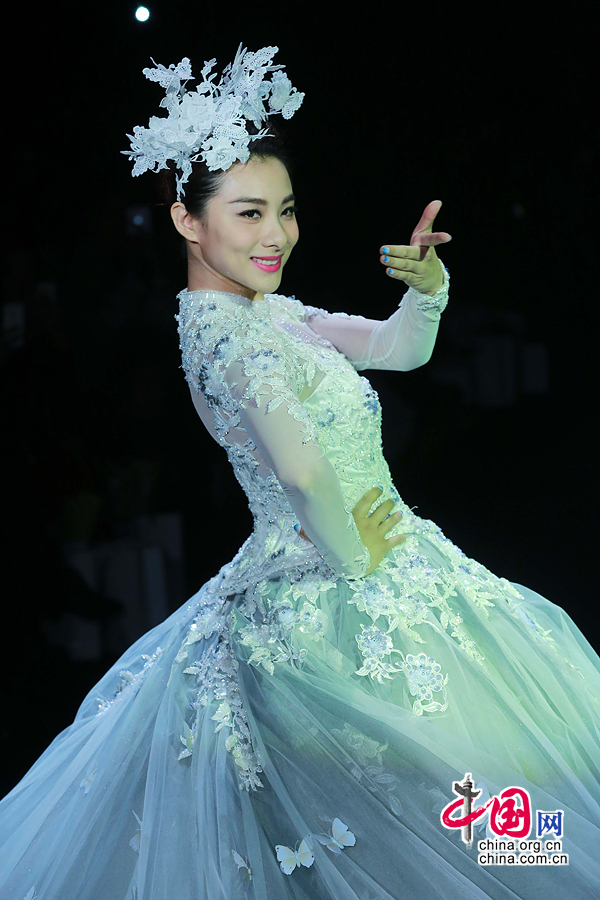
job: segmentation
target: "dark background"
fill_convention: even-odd
[[[15,18],[4,82],[5,145],[2,332],[0,400],[4,538],[2,542],[3,650],[0,795],[13,787],[57,733],[70,724],[85,694],[134,639],[165,617],[144,608],[144,588],[135,583],[139,607],[132,612],[122,585],[85,568],[91,559],[156,551],[164,575],[163,612],[171,613],[233,556],[251,531],[251,518],[223,451],[212,442],[195,413],[182,370],[174,313],[187,276],[184,253],[165,208],[156,208],[155,175],[132,179],[126,134],[158,113],[163,90],[143,77],[143,67],[190,58],[197,79],[205,61],[216,56],[218,77],[241,43],[252,51],[274,44],[294,86],[307,94],[301,109],[285,125],[298,168],[294,181],[301,237],[278,290],[313,305],[384,319],[394,311],[406,287],[387,278],[377,252],[384,243],[406,243],[430,200],[444,201],[434,227],[454,235],[438,252],[451,274],[451,296],[431,363],[410,373],[368,372],[384,408],[384,452],[404,501],[438,524],[461,549],[496,573],[540,592],[567,611],[595,648],[599,648],[597,575],[598,531],[596,479],[598,272],[596,213],[598,198],[598,79],[591,5],[569,5],[525,23],[504,8],[474,18],[442,4],[378,6],[353,18],[297,6],[215,5],[168,2],[150,4],[151,20],[136,23],[133,4],[106,3],[96,9],[58,3],[37,18],[28,8]]]

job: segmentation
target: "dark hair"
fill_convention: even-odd
[[[187,210],[194,218],[201,219],[206,215],[209,201],[218,194],[226,174],[223,170],[210,171],[203,160],[192,163],[192,174],[184,185],[181,199]],[[262,127],[267,127],[272,136],[265,136],[249,142],[250,159],[257,157],[261,159],[275,158],[281,161],[286,168],[291,180],[293,175],[294,161],[284,142],[283,132],[271,121],[267,121]],[[159,171],[158,185],[161,201],[156,205],[169,207],[177,201],[176,180],[176,171],[173,161],[168,161],[169,169]],[[247,128],[249,134],[258,134],[253,123],[249,122]]]

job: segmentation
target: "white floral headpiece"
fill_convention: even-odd
[[[174,160],[182,175],[177,177],[177,199],[181,200],[182,188],[192,172],[192,163],[200,159],[205,161],[209,170],[226,170],[237,160],[246,163],[250,155],[248,144],[252,140],[271,135],[266,128],[253,135],[247,133],[245,120],[251,120],[258,129],[270,113],[281,113],[285,119],[291,118],[301,105],[305,94],[297,92],[283,71],[284,65],[269,65],[279,47],[265,47],[254,53],[247,53],[240,43],[234,62],[226,65],[219,85],[211,84],[217,73],[207,76],[216,63],[216,58],[206,62],[202,71],[203,82],[193,91],[186,91],[183,84],[193,77],[189,58],[184,58],[176,67],[173,63],[167,68],[152,61],[157,68],[143,68],[143,73],[149,80],[158,82],[167,92],[160,105],[168,110],[168,117],[151,117],[147,128],[135,126],[133,136],[129,135],[132,151],[120,151],[136,161],[131,174],[135,177],[149,170],[157,172],[168,168],[166,160]],[[270,82],[263,77],[270,71],[274,72]],[[264,102],[268,99],[269,111],[265,111]]]

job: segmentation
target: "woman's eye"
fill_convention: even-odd
[[[243,211],[240,215],[247,218],[253,218],[252,214],[255,213],[260,216],[260,211],[256,209],[251,210]],[[297,206],[292,206],[284,209],[284,214],[291,213],[293,217],[297,211]]]

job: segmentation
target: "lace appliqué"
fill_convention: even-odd
[[[448,704],[445,687],[448,681],[448,675],[442,675],[440,665],[431,657],[427,657],[425,653],[421,653],[417,656],[408,653],[403,663],[399,663],[399,668],[403,670],[406,676],[411,694],[416,697],[413,707],[414,715],[422,715],[424,711],[431,712],[436,711],[443,712],[448,708]],[[433,699],[432,692],[438,692],[443,691],[444,700],[443,704]],[[423,701],[428,699],[429,703],[424,705]]]
[[[244,359],[247,391],[258,406],[265,385],[278,404],[287,400],[280,392],[283,372],[294,390],[294,414],[330,457],[343,485],[349,528],[353,528],[352,508],[372,484],[384,485],[383,498],[394,497],[404,518],[388,534],[388,538],[404,532],[409,540],[391,552],[370,576],[343,579],[354,590],[356,607],[370,616],[373,626],[381,614],[388,617],[388,627],[357,635],[366,649],[379,646],[380,656],[368,652],[364,667],[372,677],[395,674],[386,657],[391,633],[396,627],[418,644],[426,644],[423,626],[448,632],[470,659],[485,668],[485,659],[465,627],[459,609],[453,608],[452,597],[462,597],[487,618],[496,605],[505,607],[522,627],[550,648],[556,645],[551,636],[514,602],[524,600],[506,579],[499,578],[463,553],[445,537],[437,525],[414,514],[399,497],[381,450],[381,411],[376,392],[341,353],[318,346],[296,327],[319,309],[273,294],[250,310],[241,305],[224,311],[219,304],[184,295],[178,319],[186,378],[198,389],[202,388],[213,409],[217,431],[249,501],[257,531],[257,544],[250,540],[228,575],[243,592],[269,575],[280,578],[300,562],[295,536],[282,540],[283,531],[296,520],[282,489],[274,477],[260,478],[252,441],[234,446],[225,440],[229,429],[239,422],[239,410],[224,383],[221,370],[229,359]],[[317,603],[301,606],[299,598],[293,610],[283,604],[269,619],[267,610],[261,621],[251,621],[240,638],[250,648],[252,662],[273,673],[276,663],[303,664],[307,650],[294,654],[291,638],[301,615],[317,639],[325,624],[320,618]],[[298,398],[315,373],[317,364],[324,377],[308,401],[298,405]],[[439,316],[435,297],[419,296],[417,306]],[[313,567],[318,556],[302,545],[305,561]],[[325,564],[318,574],[325,579],[330,571]],[[339,667],[344,661],[331,655],[331,664]],[[279,331],[270,313],[277,313]]]
[[[438,291],[432,295],[420,292],[414,288],[410,287],[405,296],[415,296],[416,304],[420,311],[426,314],[427,318],[434,320],[438,320],[445,309],[448,303],[450,277],[448,269],[439,261],[444,273],[444,277],[442,285]]]
[[[179,652],[175,658],[175,663],[183,663],[187,658],[190,646],[203,638],[209,637],[216,631],[220,631],[215,645],[206,649],[198,661],[183,669],[183,674],[195,676],[197,691],[195,699],[189,704],[196,712],[192,726],[184,720],[183,727],[184,733],[178,737],[183,747],[178,756],[178,760],[183,760],[192,755],[198,732],[201,713],[213,700],[221,701],[211,719],[217,722],[215,733],[225,727],[231,729],[224,746],[231,752],[235,763],[240,768],[239,787],[248,790],[263,786],[258,775],[262,770],[260,754],[254,749],[237,677],[239,665],[232,650],[229,623],[224,624],[225,614],[212,605],[207,605],[198,615],[192,624]]]
[[[427,520],[420,520],[430,531],[427,536],[433,545],[441,550],[451,567],[456,585],[465,596],[472,601],[485,616],[489,617],[488,607],[494,607],[493,599],[503,604],[515,621],[532,636],[535,641],[547,648],[560,659],[566,671],[572,674],[577,680],[582,679],[587,693],[599,709],[600,700],[589,688],[582,670],[571,662],[558,648],[556,641],[551,635],[551,629],[544,629],[530,611],[525,608],[525,597],[505,578],[496,576],[484,567],[481,563],[469,558],[441,532],[438,526]]]
[[[123,670],[118,673],[120,678],[122,679],[117,688],[113,697],[109,700],[102,698],[97,698],[98,711],[96,715],[104,714],[117,700],[132,699],[136,696],[142,686],[149,671],[163,654],[163,647],[158,647],[155,652],[150,656],[143,654],[140,658],[145,661],[140,671],[135,674],[128,670]]]
[[[264,348],[248,353],[244,360],[242,372],[250,378],[241,396],[240,401],[243,405],[250,400],[254,400],[260,409],[261,403],[261,396],[276,386],[278,393],[268,404],[266,408],[267,413],[276,409],[286,400],[293,402],[297,399],[292,392],[286,389],[285,382],[286,375],[285,360],[271,348]],[[229,386],[233,389],[236,385],[236,381]],[[282,376],[275,380],[274,376]]]
[[[399,798],[400,787],[398,778],[384,769],[382,762],[382,755],[388,748],[388,744],[381,744],[353,727],[346,722],[343,730],[332,729],[331,733],[349,753],[353,761],[351,772],[358,782],[363,779],[370,784],[370,792],[379,794],[397,816],[403,815],[403,808]]]
[[[484,665],[484,657],[477,648],[475,643],[462,624],[462,616],[451,608],[447,598],[457,596],[457,588],[462,588],[460,581],[452,571],[449,572],[432,564],[420,550],[418,540],[412,535],[408,535],[406,542],[402,545],[403,551],[398,557],[394,566],[384,565],[384,569],[395,585],[395,591],[398,595],[393,617],[390,617],[390,626],[400,627],[411,637],[418,642],[423,643],[423,639],[413,630],[415,625],[425,623],[436,629],[441,625],[444,630],[450,630],[451,636],[456,639],[467,656],[480,665]],[[433,616],[425,615],[425,604],[431,609],[436,608],[439,613],[439,623]],[[476,594],[476,603],[481,610],[489,601]],[[408,517],[406,527],[410,528]],[[471,599],[475,592],[471,590]]]
[[[404,669],[412,694],[418,696],[412,708],[415,715],[422,715],[424,711],[446,711],[447,701],[443,704],[432,700],[430,690],[439,691],[447,682],[440,677],[428,679],[426,690],[413,690],[415,683],[410,657],[396,669],[386,658],[393,652],[402,653],[395,649],[390,634],[399,628],[417,643],[426,643],[414,627],[425,624],[437,630],[440,626],[431,614],[432,607],[439,610],[441,626],[450,632],[470,658],[483,666],[484,658],[462,625],[462,617],[451,609],[447,601],[448,596],[456,596],[455,579],[448,573],[432,565],[418,549],[417,539],[411,536],[403,546],[408,548],[406,553],[399,554],[392,563],[382,566],[382,573],[389,577],[393,585],[386,585],[381,576],[374,573],[359,584],[349,584],[355,595],[346,602],[356,605],[358,610],[367,614],[374,624],[382,615],[388,618],[388,627],[383,631],[375,625],[366,626],[361,623],[361,633],[355,636],[365,662],[354,674],[371,677],[381,683]],[[432,701],[426,705],[422,703],[423,698]],[[420,662],[419,677],[424,673]]]
[[[295,517],[286,493],[272,473],[265,476],[266,462],[241,424],[243,409],[264,407],[267,415],[283,404],[289,417],[302,424],[302,442],[320,444],[321,417],[308,409],[298,398],[314,383],[318,371],[340,373],[340,365],[356,386],[358,375],[344,356],[322,341],[298,340],[294,323],[299,317],[293,302],[270,294],[266,300],[251,303],[239,298],[237,303],[221,302],[182,292],[178,328],[183,365],[187,380],[194,391],[201,393],[211,413],[215,439],[225,448],[237,479],[246,493],[256,526],[255,530],[281,536],[281,529],[271,527],[280,522],[288,522],[291,532]],[[347,566],[353,577],[361,577],[370,564],[368,549],[363,546],[352,513],[353,505],[349,501],[344,503],[348,528],[357,549]],[[359,414],[355,429],[360,433],[364,414],[359,397]],[[326,421],[334,422],[334,409],[327,411]],[[343,417],[353,423],[354,418],[350,409]],[[358,382],[363,392],[363,383],[370,388],[365,378]],[[265,503],[265,492],[268,488],[269,504]],[[264,544],[265,533],[260,533],[260,543]],[[371,402],[375,395],[371,388]]]
[[[299,569],[290,575],[297,581],[279,583],[278,598],[271,604],[268,597],[274,582],[266,578],[245,590],[241,605],[225,612],[223,597],[218,593],[221,574],[213,579],[213,598],[204,600],[202,608],[190,625],[174,662],[185,664],[191,649],[197,642],[219,633],[216,644],[204,651],[200,659],[183,669],[183,674],[194,676],[198,688],[196,696],[189,706],[198,711],[192,724],[184,720],[179,738],[178,759],[183,760],[192,755],[198,730],[200,712],[214,699],[222,701],[212,718],[217,722],[215,733],[225,726],[232,731],[224,744],[241,770],[240,786],[248,790],[263,786],[257,774],[262,771],[260,755],[253,747],[250,730],[238,684],[239,664],[232,649],[231,636],[234,631],[240,644],[249,646],[252,652],[248,662],[256,666],[261,665],[272,675],[275,663],[286,662],[300,665],[306,656],[306,650],[296,652],[293,648],[292,631],[296,628],[313,640],[320,640],[325,627],[325,616],[314,604],[320,593],[336,586],[336,582],[324,578],[322,568],[307,574]],[[237,628],[240,619],[249,621],[248,625]]]
[[[368,627],[361,623],[361,633],[355,636],[365,663],[355,674],[370,677],[382,684],[384,678],[391,679],[394,673],[404,671],[408,681],[411,694],[417,698],[413,704],[414,715],[422,715],[424,711],[445,711],[448,706],[445,687],[449,675],[441,676],[441,666],[432,658],[422,653],[417,657],[409,654],[405,657],[402,651],[395,649],[389,635],[373,625]],[[383,658],[394,653],[400,654],[403,660],[397,668]],[[444,692],[444,705],[433,700],[431,691],[440,691]],[[425,699],[432,701],[426,705],[421,702]]]
[[[251,599],[242,612],[250,618],[258,605],[262,611],[262,620],[259,625],[254,621],[238,630],[239,642],[250,648],[251,652],[248,662],[254,666],[262,665],[269,674],[274,674],[275,663],[302,663],[308,654],[305,647],[298,652],[294,649],[293,632],[295,628],[311,640],[319,641],[325,633],[327,623],[324,612],[316,606],[320,593],[336,587],[336,582],[324,579],[320,573],[300,574],[297,581],[278,591],[277,597],[271,602],[265,602],[265,598],[272,590],[272,583],[265,579],[258,583],[250,595]]]
[[[213,300],[199,304],[189,298],[181,301],[181,313],[177,316],[183,365],[187,381],[194,390],[202,392],[214,416],[215,427],[219,441],[225,447],[230,446],[227,437],[232,428],[239,426],[239,407],[253,400],[260,409],[262,395],[268,393],[274,394],[267,407],[267,413],[275,409],[283,402],[287,401],[293,416],[305,425],[308,440],[314,437],[311,419],[297,402],[299,394],[305,382],[305,374],[301,361],[290,354],[285,353],[277,334],[263,321],[268,301],[259,301],[260,316],[251,316],[245,306],[226,308]],[[237,384],[234,380],[228,387],[225,381],[223,371],[236,360],[243,360],[242,373],[250,378],[239,400],[233,397]],[[238,446],[243,456],[237,463],[253,465],[255,461],[247,458],[248,453]],[[297,394],[289,387],[290,377]],[[307,370],[306,377],[311,378],[311,372]]]
[[[507,598],[507,603],[509,610],[515,619],[524,625],[538,642],[547,642],[552,652],[560,658],[566,672],[573,676],[580,686],[584,687],[587,694],[596,708],[600,711],[600,699],[595,692],[590,689],[583,670],[574,664],[562,653],[558,649],[556,642],[550,636],[551,630],[544,630],[532,614],[523,606],[524,597],[510,585],[512,592]],[[513,597],[520,598],[521,602],[517,602]],[[580,679],[583,683],[581,686]]]

